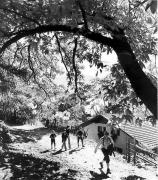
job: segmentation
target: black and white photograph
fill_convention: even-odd
[[[158,180],[158,113],[157,100],[158,96],[157,85],[158,70],[157,53],[158,23],[157,0],[0,0],[0,180]]]

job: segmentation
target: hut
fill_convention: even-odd
[[[133,142],[135,139],[136,144],[138,144],[147,149],[152,150],[154,149],[155,152],[158,153],[158,127],[154,127],[147,124],[142,124],[142,126],[132,124],[128,123],[120,125],[120,126],[121,127],[117,128],[111,124],[110,118],[107,115],[107,117],[100,115],[98,115],[81,124],[78,126],[84,128],[88,135],[87,138],[93,140],[97,142],[99,139],[99,135],[98,137],[99,132],[103,132],[105,130],[112,136],[115,144],[115,149],[119,152],[125,154],[127,153],[127,148],[128,142]]]
[[[98,115],[94,117],[85,122],[78,126],[79,129],[80,127],[84,128],[85,132],[87,132],[87,137],[88,139],[92,139],[97,142],[99,140],[98,133],[101,132],[105,131],[105,130],[110,133],[111,131],[111,126],[109,120],[105,117],[101,115]]]
[[[115,147],[120,150],[123,154],[126,154],[127,144],[130,140],[131,143],[135,138],[137,144],[138,144],[147,149],[151,150],[155,149],[156,152],[158,148],[158,128],[156,127],[154,127],[144,123],[142,126],[132,124],[128,123],[121,125],[119,131],[120,131],[115,142]]]

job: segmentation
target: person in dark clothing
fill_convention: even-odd
[[[84,133],[83,129],[80,128],[77,132],[76,134],[77,136],[77,140],[78,146],[79,148],[79,141],[81,141],[82,145],[83,148],[84,146],[83,141],[84,137]]]
[[[96,153],[98,148],[99,148],[100,145],[101,147],[101,149],[104,156],[104,158],[102,162],[100,162],[101,168],[103,168],[103,162],[106,161],[107,167],[107,173],[110,173],[109,165],[110,159],[110,157],[108,156],[112,155],[114,144],[113,140],[112,139],[109,135],[107,131],[105,131],[104,134],[104,136],[100,138],[100,139],[96,147],[94,152]]]
[[[51,134],[50,133],[51,145],[51,149],[53,149],[53,144],[54,146],[54,151],[56,147],[55,137],[56,139],[56,134],[54,130],[53,130]]]
[[[70,127],[68,126],[66,127],[66,131],[68,138],[68,143],[69,149],[71,149],[70,136]]]
[[[66,152],[67,149],[66,144],[67,137],[68,139],[68,135],[65,129],[64,132],[62,134],[62,144],[61,151],[64,147]]]

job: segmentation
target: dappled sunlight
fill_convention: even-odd
[[[61,134],[57,133],[56,142],[56,149],[54,150],[51,149],[50,137],[50,130],[43,128],[38,128],[33,130],[23,130],[25,131],[18,130],[16,132],[18,135],[18,131],[22,139],[10,144],[10,152],[6,152],[1,156],[0,171],[0,178],[5,176],[11,179],[15,179],[22,178],[31,180],[38,179],[56,178],[57,180],[61,179],[88,180],[90,179],[95,180],[103,179],[120,180],[130,180],[131,177],[139,177],[144,178],[148,180],[156,180],[156,170],[150,167],[140,168],[126,162],[122,155],[115,153],[115,158],[112,154],[110,164],[111,174],[106,175],[106,163],[103,164],[103,169],[100,169],[100,165],[99,163],[103,158],[102,152],[99,149],[95,155],[94,151],[96,143],[91,140],[85,139],[84,142],[84,147],[77,145],[77,139],[75,135],[70,135],[71,144],[72,148],[67,150],[68,151],[61,150],[62,141],[61,140]],[[30,132],[31,134],[30,138],[35,138],[35,141],[26,141],[25,139]]]
[[[84,172],[86,168],[91,175],[91,179],[103,178],[104,179],[109,178],[109,174],[107,177],[106,172],[106,163],[104,163],[104,167],[101,173],[100,168],[100,164],[98,163],[102,160],[103,156],[100,150],[99,149],[95,155],[94,150],[96,143],[92,141],[86,140],[85,141],[85,147],[77,147],[76,137],[72,135],[71,136],[71,141],[72,147],[70,150],[66,151],[60,151],[61,145],[61,135],[57,135],[57,146],[56,151],[47,150],[42,153],[53,155],[53,158],[57,157],[61,158],[63,162],[67,162],[70,166],[76,169],[79,169]],[[121,176],[125,178],[131,175],[135,175],[139,176],[143,178],[144,177],[148,179],[151,177],[155,180],[156,180],[156,178],[155,173],[150,171],[146,169],[139,169],[135,166],[132,165],[128,163],[123,159],[122,160],[122,155],[115,153],[116,157],[111,156],[111,163],[110,161],[111,167],[112,175],[110,175],[111,179],[121,179]],[[42,149],[50,149],[50,144],[49,135],[45,135],[38,143],[39,143]],[[85,175],[88,176],[90,180],[89,175]]]
[[[31,124],[27,124],[19,126],[12,126],[12,128],[19,129],[28,130],[40,128],[45,126],[40,122],[39,121],[34,124],[32,126]]]
[[[157,0],[120,1],[90,0],[21,0],[1,1],[0,10],[0,59],[0,145],[0,180],[21,180],[97,180],[103,179],[116,180],[158,180],[158,166],[156,175],[158,145],[157,141],[158,133],[150,125],[157,127],[157,75],[158,71],[157,54]],[[101,140],[96,148],[96,143],[104,134],[108,134],[112,138],[107,138],[105,142]],[[78,132],[81,127],[86,132]],[[134,127],[127,127],[128,122]],[[100,116],[106,116],[105,120],[103,120]],[[122,127],[122,123],[126,123],[126,127]],[[148,121],[147,128],[143,125]],[[103,148],[99,149],[100,144]]]

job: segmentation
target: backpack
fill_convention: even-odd
[[[83,133],[80,129],[77,133],[77,136],[82,137],[83,135]]]
[[[68,134],[65,132],[63,132],[62,135],[62,143],[64,140],[65,142],[68,137]]]
[[[84,138],[87,138],[88,134],[88,133],[84,131],[83,134]]]
[[[67,128],[66,131],[66,132],[68,136],[70,132],[70,128]]]
[[[107,149],[108,149],[109,155],[111,156],[114,151],[114,147],[113,144],[110,144]]]
[[[50,136],[51,139],[55,139],[56,135],[55,133],[52,133]]]
[[[111,156],[114,150],[114,146],[112,142],[110,137],[108,135],[108,140],[110,144],[107,146],[107,150],[109,155]],[[104,147],[104,136],[103,138],[103,143],[102,141]]]

